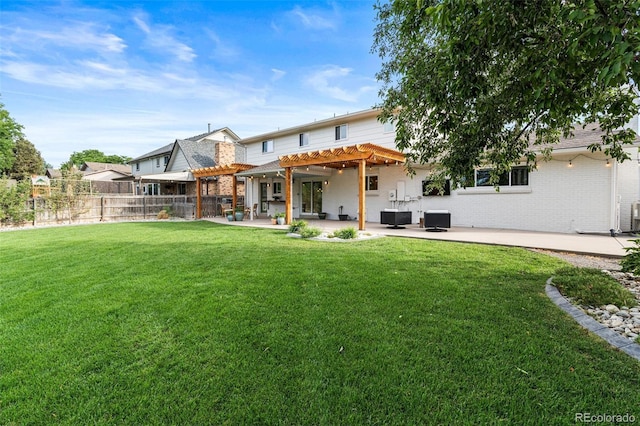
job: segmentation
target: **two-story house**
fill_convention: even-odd
[[[225,127],[202,134],[184,139],[177,139],[172,143],[133,159],[129,162],[132,172],[137,183],[137,194],[142,195],[196,195],[196,180],[191,172],[192,170],[215,166],[217,164],[243,160],[244,156],[244,148],[237,144],[239,138],[230,128]],[[232,176],[221,176],[223,177],[203,181],[202,195],[231,195]],[[239,192],[245,193],[242,187]]]
[[[395,132],[393,127],[378,121],[378,111],[374,109],[344,115],[242,139],[239,143],[246,147],[246,162],[258,166],[235,174],[247,178],[246,203],[256,205],[259,215],[270,215],[286,210],[289,219],[326,217],[330,219],[344,218],[357,219],[360,228],[364,229],[364,222],[380,222],[380,212],[389,208],[412,212],[412,222],[417,224],[426,210],[445,210],[451,212],[451,226],[516,229],[555,232],[585,232],[603,233],[636,229],[640,226],[640,205],[635,204],[640,198],[638,146],[624,148],[633,160],[618,163],[599,151],[592,152],[586,147],[601,136],[593,127],[575,129],[575,137],[563,140],[555,147],[550,161],[539,160],[536,170],[531,171],[523,164],[517,164],[501,179],[499,191],[487,183],[488,169],[474,170],[474,180],[467,188],[447,189],[442,196],[427,191],[430,165],[414,165],[416,176],[409,176],[403,166],[404,158],[395,148]],[[638,118],[630,124],[638,132]]]

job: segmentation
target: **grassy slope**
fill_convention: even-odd
[[[575,412],[639,414],[640,364],[581,329],[546,298],[543,285],[561,261],[519,249],[389,238],[340,244],[286,238],[281,231],[227,227],[203,222],[99,225],[2,233],[0,246],[0,423],[178,423],[391,424],[493,422],[564,424],[573,422]]]

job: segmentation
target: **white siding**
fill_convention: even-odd
[[[174,171],[185,171],[190,169],[189,165],[185,156],[181,149],[178,147],[175,154],[167,166],[167,172]]]
[[[453,190],[449,196],[422,196],[422,181],[428,177],[427,169],[417,169],[414,177],[407,176],[403,166],[375,167],[367,170],[367,175],[378,175],[378,190],[366,192],[366,221],[379,223],[381,210],[389,207],[412,211],[414,223],[418,223],[425,211],[433,209],[451,211],[451,226],[512,229],[560,233],[591,232],[605,233],[616,225],[618,216],[621,231],[629,231],[631,226],[631,204],[640,199],[640,167],[637,160],[637,147],[632,147],[627,150],[633,160],[618,164],[607,164],[605,155],[601,152],[591,153],[586,149],[554,152],[552,161],[538,163],[538,169],[529,173],[529,186],[502,187],[498,193],[491,187],[483,187]],[[262,154],[262,141],[257,138],[246,144],[249,163],[258,165],[277,160],[278,156],[364,143],[371,143],[395,149],[395,133],[384,133],[382,124],[374,117],[353,120],[347,116],[343,122],[333,121],[320,128],[312,124],[298,127],[295,132],[265,135],[265,139],[274,140],[274,153]],[[328,219],[337,219],[339,206],[343,206],[343,213],[355,218],[358,214],[358,194],[357,169],[350,168],[340,173],[334,169],[329,176],[319,176],[313,180],[329,182],[323,185],[323,211],[328,214]],[[293,189],[293,206],[300,206],[301,181],[308,177],[296,177]],[[389,201],[389,192],[398,188],[400,181],[405,189],[405,200]],[[335,141],[335,126],[345,123],[349,126],[347,139]],[[309,133],[309,146],[299,147],[299,133]],[[257,200],[260,179],[255,179],[253,191]],[[294,217],[300,217],[299,210],[294,210]]]
[[[358,144],[371,143],[386,147],[395,149],[395,132],[383,132],[383,125],[374,117],[354,121],[350,121],[348,116],[342,124],[348,124],[348,138],[339,141],[335,141],[335,125],[316,129],[306,130],[302,129],[298,132],[274,138],[267,138],[263,140],[274,140],[274,153],[262,153],[262,140],[258,142],[247,144],[247,163],[259,165],[277,160],[280,155],[320,150]],[[309,145],[304,147],[299,146],[299,133],[309,133]]]

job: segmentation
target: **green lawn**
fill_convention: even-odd
[[[544,295],[545,281],[564,263],[557,259],[520,249],[395,238],[336,243],[287,238],[283,231],[234,227],[201,222],[168,222],[93,225],[0,233],[0,424],[363,424],[573,424],[576,413],[640,415],[640,364],[579,327]]]

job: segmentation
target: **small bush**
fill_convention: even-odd
[[[8,180],[1,178],[0,181],[0,224],[5,225],[11,224],[16,225],[21,224],[33,220],[34,214],[33,210],[28,208],[27,203],[29,199],[31,186],[30,180],[23,180],[12,186],[8,184]]]
[[[306,221],[302,220],[293,220],[289,226],[288,231],[288,232],[293,233],[300,233],[300,231],[308,225]]]
[[[631,247],[626,247],[625,249],[627,253],[620,263],[623,272],[629,272],[635,275],[640,275],[640,239],[636,239],[631,241],[636,245]]]
[[[614,279],[603,272],[599,270],[591,268],[568,267],[559,269],[553,279],[554,284],[564,296],[572,298],[581,305],[600,306],[611,304],[618,306],[625,306],[629,307],[636,306],[637,302],[633,294]]]
[[[343,239],[353,239],[357,238],[358,234],[358,232],[355,228],[351,227],[347,227],[335,231],[332,235],[332,237]]]
[[[301,228],[299,232],[302,238],[311,238],[319,236],[322,232],[323,231],[319,228],[315,227],[304,226],[306,227]]]

